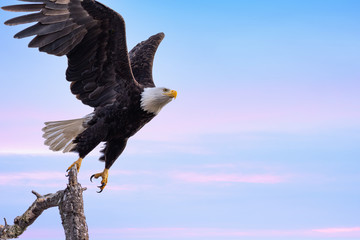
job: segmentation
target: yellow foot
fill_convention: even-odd
[[[72,164],[67,170],[68,171],[75,165],[76,165],[77,171],[78,172],[79,172],[81,165],[83,159],[81,158],[80,158]]]
[[[92,175],[90,179],[91,183],[92,182],[92,178],[98,179],[100,177],[102,178],[101,185],[102,186],[98,186],[100,189],[101,190],[97,193],[101,193],[107,184],[108,178],[108,173],[109,169],[105,168],[103,172],[95,174]]]

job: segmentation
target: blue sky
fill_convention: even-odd
[[[167,106],[157,117],[130,140],[127,148],[111,169],[108,186],[102,194],[96,194],[96,184],[90,183],[89,176],[104,169],[103,163],[96,161],[100,154],[96,150],[84,160],[79,176],[80,182],[89,189],[85,193],[85,209],[91,239],[144,239],[229,240],[242,239],[339,240],[360,238],[359,214],[360,154],[359,141],[360,123],[360,50],[359,1],[342,0],[290,1],[273,0],[233,1],[171,1],[159,0],[107,1],[102,2],[119,12],[125,19],[127,26],[128,49],[157,32],[164,32],[166,36],[157,53],[154,65],[154,77],[157,84],[178,90],[178,98]],[[53,153],[44,147],[41,129],[44,121],[77,118],[89,113],[92,109],[81,104],[69,91],[69,84],[65,80],[66,59],[47,55],[26,47],[30,39],[16,40],[11,37],[25,26],[10,27],[0,24],[2,57],[0,64],[1,78],[0,99],[2,112],[0,120],[0,191],[13,199],[0,198],[0,217],[6,217],[10,221],[25,211],[34,199],[31,190],[46,194],[66,187],[65,169],[76,159],[76,155]],[[61,223],[56,208],[45,212],[23,235],[22,239],[64,239]],[[17,15],[13,13],[2,12],[0,23]],[[18,1],[3,0],[1,5],[12,5]]]

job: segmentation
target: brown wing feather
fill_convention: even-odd
[[[3,10],[21,12],[36,12],[13,18],[4,23],[8,25],[15,25],[34,22],[38,22],[36,24],[23,30],[15,35],[16,38],[22,38],[32,36],[36,37],[30,42],[29,47],[35,47],[44,52],[59,56],[67,55],[68,59],[68,68],[66,72],[66,79],[71,82],[71,90],[73,94],[85,104],[94,107],[104,106],[115,101],[117,99],[128,96],[128,92],[138,91],[140,86],[135,80],[132,73],[126,44],[125,25],[123,18],[120,15],[109,8],[93,0],[21,0],[24,2],[31,2],[34,4],[22,4],[3,7]]]
[[[138,44],[130,51],[129,55],[131,63],[132,71],[136,80],[141,84],[147,87],[155,87],[153,80],[152,72],[154,57],[158,47],[162,40],[164,39],[165,35],[164,33],[159,33],[152,36],[148,39]]]

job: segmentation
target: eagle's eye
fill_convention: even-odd
[[[170,90],[166,88],[165,89],[164,87],[163,92],[169,92]]]

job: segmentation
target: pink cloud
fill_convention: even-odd
[[[6,149],[0,149],[0,155],[6,156],[13,155],[21,155],[40,156],[53,156],[54,154],[58,154],[60,153],[55,153],[51,151],[46,149],[42,149],[34,147],[30,148],[30,147],[19,149],[15,148],[17,147],[13,147],[11,148],[7,147]]]
[[[255,230],[231,229],[223,228],[187,228],[177,227],[161,228],[163,227],[155,228],[112,228],[96,229],[90,230],[91,235],[95,237],[97,235],[108,238],[117,238],[120,234],[123,238],[146,239],[171,239],[204,238],[208,237],[222,239],[232,237],[281,237],[285,237],[289,238],[294,237],[309,237],[323,239],[324,236],[318,233],[308,229],[290,230],[265,230],[261,229]],[[360,236],[359,234],[355,235],[350,235],[344,233],[337,235],[335,237],[350,238]]]
[[[33,172],[6,172],[1,173],[0,178],[0,186],[5,186],[20,187],[29,186],[37,188],[50,188],[58,190],[58,189],[65,188],[67,181],[65,175],[67,173],[60,171],[35,171]]]
[[[110,184],[106,187],[106,190],[117,191],[132,191],[130,192],[137,191],[143,191],[151,189],[153,189],[157,186],[153,185],[147,184],[122,184],[118,185]]]
[[[278,230],[274,229],[271,230],[257,229],[248,230],[244,229],[216,228],[206,228],[170,227],[144,227],[140,228],[136,227],[120,228],[94,228],[89,225],[89,233],[92,238],[111,239],[117,239],[120,237],[126,239],[176,239],[213,238],[222,239],[238,237],[260,237],[264,238],[269,237],[277,237],[288,238],[299,237],[317,239],[324,239],[323,230],[329,233],[333,234],[326,237],[335,237],[345,239],[352,239],[360,237],[360,227],[340,228],[314,229],[316,230],[305,229],[291,230],[282,229]],[[63,231],[60,227],[56,229],[50,229],[32,228],[25,232],[21,237],[25,239],[29,238],[48,239],[52,239],[56,236],[63,237],[64,235]],[[335,231],[336,235],[334,234],[333,230]]]
[[[50,229],[52,228],[30,228],[26,231],[19,237],[22,239],[64,239],[65,236],[64,231],[60,224],[59,223],[59,227],[55,229],[56,228]]]
[[[344,233],[358,232],[360,236],[360,227],[351,227],[349,228],[329,228],[319,229],[315,229],[312,231],[316,232],[329,234]]]
[[[23,172],[5,172],[1,173],[0,178],[0,186],[4,186],[21,187],[28,186],[36,188],[50,188],[55,191],[66,188],[67,180],[66,174],[65,170],[63,171],[45,171]],[[144,191],[149,189],[153,189],[155,186],[148,184],[117,184],[112,183],[107,186],[107,190],[118,191]],[[98,190],[96,185],[99,185],[99,181],[95,180],[95,178],[93,183],[89,182],[89,177],[95,172],[87,171],[83,171],[78,175],[78,179],[82,186],[87,188],[91,190]],[[125,176],[148,175],[152,175],[156,173],[148,171],[141,171],[119,170],[115,170],[111,172],[111,176],[120,175]]]
[[[7,185],[13,183],[11,182],[28,181],[33,181],[31,180],[40,181],[58,180],[62,180],[66,177],[64,177],[65,172],[51,171],[41,171],[35,172],[37,171],[33,172],[12,172],[2,173],[0,176],[0,184],[3,185]]]
[[[284,182],[287,180],[287,177],[278,175],[264,174],[252,174],[254,175],[248,174],[206,174],[190,172],[177,172],[171,176],[176,179],[187,182],[200,183],[212,183],[216,182],[221,183],[253,183],[274,184]]]

